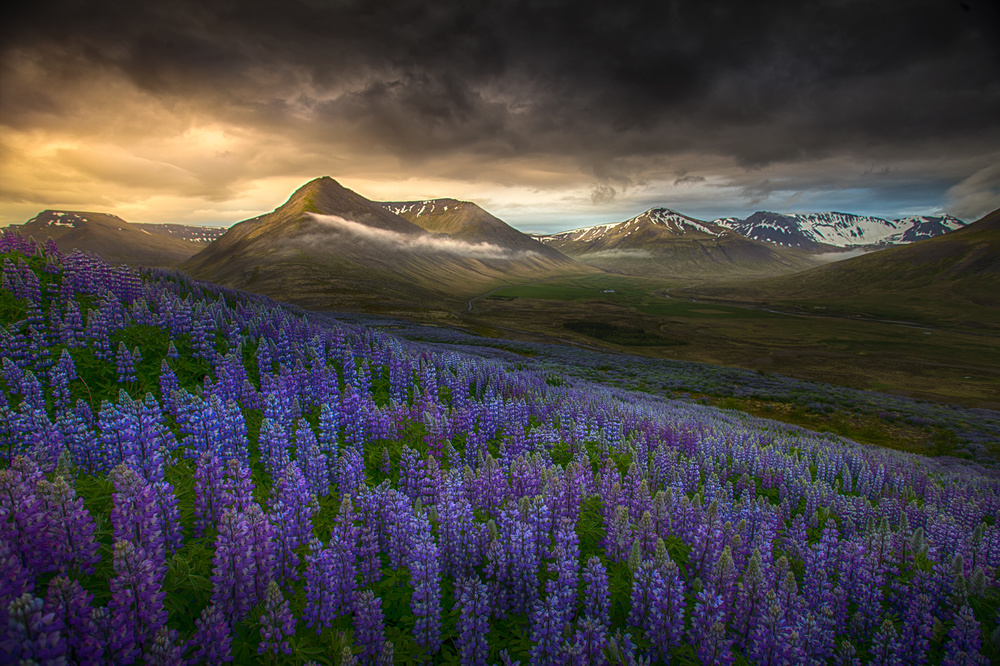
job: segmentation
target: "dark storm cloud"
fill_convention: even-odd
[[[173,111],[180,126],[188,113],[282,137],[317,154],[339,150],[343,159],[377,150],[409,164],[461,155],[487,161],[523,157],[568,160],[590,180],[594,204],[608,203],[659,170],[659,179],[688,187],[704,183],[703,164],[720,157],[749,172],[771,165],[850,157],[880,161],[973,157],[1000,152],[1000,14],[990,0],[824,1],[606,3],[602,0],[511,0],[504,2],[321,1],[167,0],[160,2],[55,0],[45,3],[6,3],[0,26],[0,123],[12,128],[50,127],[74,117],[99,93],[86,88],[90,76],[117,80]],[[738,184],[751,199],[769,196],[769,184]],[[688,155],[685,166],[669,160],[679,155]]]
[[[56,2],[19,4],[3,21],[3,49],[44,52],[49,62],[119,69],[141,88],[165,94],[200,94],[234,104],[289,98],[295,90],[308,97],[353,92],[335,108],[356,119],[370,113],[370,132],[388,131],[383,138],[391,149],[433,151],[468,145],[470,128],[491,145],[615,154],[621,150],[620,135],[642,134],[644,151],[694,149],[728,152],[747,165],[797,158],[873,143],[925,141],[929,137],[964,137],[994,130],[999,112],[997,12],[989,2],[792,2],[589,3],[576,1],[483,3],[339,2]],[[45,101],[27,101],[9,112],[28,115]],[[413,145],[431,127],[432,145]]]

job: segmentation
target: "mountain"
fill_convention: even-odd
[[[793,275],[724,286],[697,288],[699,294],[735,300],[815,306],[819,303],[831,310],[866,312],[877,316],[957,323],[985,324],[992,327],[1000,325],[1000,212],[998,210],[973,223],[943,235],[869,253]]]
[[[536,253],[554,262],[572,265],[572,261],[561,252],[544,244],[531,236],[515,229],[474,203],[444,198],[422,201],[396,202],[383,202],[382,205],[392,212],[433,234],[442,234],[454,239],[475,243],[489,243],[516,251]]]
[[[135,223],[134,226],[154,234],[160,234],[183,240],[207,244],[221,237],[226,231],[226,227],[211,227],[164,223],[159,224],[141,223]]]
[[[591,226],[536,238],[550,247],[555,248],[584,263],[607,270],[660,277],[678,277],[756,274],[771,275],[806,269],[813,264],[804,253],[776,248],[768,244],[748,239],[718,223],[699,220],[666,208],[654,208],[623,222]]]
[[[725,218],[715,220],[716,224],[729,228],[751,239],[787,247],[800,248],[811,251],[828,251],[834,248],[849,248],[905,244],[940,235],[962,227],[966,223],[951,216],[936,217],[928,216],[907,217],[894,220],[836,212],[789,214],[759,211],[745,219]]]
[[[46,210],[21,225],[11,225],[8,229],[43,241],[51,236],[60,250],[67,253],[75,249],[95,253],[111,263],[153,267],[173,267],[202,250],[212,235],[218,233],[215,228],[193,227],[169,224],[132,224],[115,215],[94,212]]]
[[[307,182],[275,211],[235,224],[224,235],[180,267],[193,276],[237,288],[254,291],[311,308],[418,309],[447,301],[450,307],[497,284],[590,270],[558,254],[542,251],[519,233],[499,232],[498,220],[487,225],[491,233],[469,229],[448,214],[436,218],[440,232],[435,233],[344,187],[328,176]],[[425,224],[436,216],[424,216]]]

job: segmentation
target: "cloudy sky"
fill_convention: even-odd
[[[755,210],[800,211],[836,210],[883,215],[946,212],[971,220],[1000,206],[1000,14],[991,0],[859,0],[736,2],[615,2],[576,0],[421,2],[386,0],[160,0],[9,2],[0,16],[0,225],[23,221],[45,207],[112,212],[132,221],[228,224],[277,207],[300,183],[327,174],[370,199],[398,200],[449,196],[476,201],[524,231],[550,231],[627,218],[655,204],[706,218],[748,214]]]

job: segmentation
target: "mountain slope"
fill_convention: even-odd
[[[930,216],[920,216],[889,220],[877,217],[835,212],[792,214],[759,211],[745,219],[727,218],[716,220],[717,224],[730,228],[751,239],[778,245],[822,252],[835,248],[844,248],[904,244],[943,234],[962,227],[965,223],[951,216],[936,217]]]
[[[387,209],[431,233],[444,234],[455,239],[476,243],[489,243],[519,251],[534,252],[555,262],[569,264],[573,261],[557,250],[512,227],[474,203],[444,198],[421,201],[399,202],[382,202]]]
[[[722,225],[693,218],[665,208],[654,208],[624,222],[599,225],[538,237],[542,242],[567,254],[582,262],[605,270],[660,277],[699,277],[725,275],[771,275],[801,270],[813,265],[804,253],[781,249],[746,238]]]
[[[927,320],[986,324],[995,327],[1000,323],[1000,231],[1000,209],[973,223],[944,235],[863,255],[794,275],[755,281],[738,285],[698,288],[700,294],[742,300],[773,303],[825,303],[830,309],[853,310],[891,317],[901,313]]]
[[[193,241],[206,244],[212,242],[222,236],[226,232],[226,227],[212,227],[165,223],[133,223],[133,226],[151,233],[187,241]]]
[[[344,187],[331,178],[325,176],[306,183],[275,211],[234,225],[221,238],[180,267],[194,276],[234,287],[251,290],[308,307],[358,307],[380,309],[412,309],[447,301],[451,306],[500,282],[530,279],[581,269],[578,265],[557,260],[538,251],[509,245],[494,236],[491,242],[465,240],[455,236],[432,233]]]
[[[68,253],[75,249],[95,253],[111,263],[128,264],[134,266],[173,267],[194,255],[205,247],[206,243],[190,239],[198,235],[197,228],[191,228],[187,238],[178,232],[170,233],[169,228],[184,225],[158,225],[132,224],[115,215],[92,212],[45,210],[22,225],[11,225],[9,229],[42,241],[51,236],[61,251]],[[202,236],[211,232],[203,231]]]

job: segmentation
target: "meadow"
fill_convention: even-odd
[[[816,302],[776,305],[750,304],[702,300],[697,291],[710,287],[630,276],[601,275],[547,280],[543,283],[504,287],[475,302],[472,312],[466,315],[466,324],[488,333],[490,326],[514,329],[646,356],[699,362],[777,373],[802,379],[988,409],[1000,408],[1000,334],[975,322],[962,326],[951,322],[909,322],[899,318],[908,312],[860,310],[850,311],[844,303],[829,308]],[[633,332],[620,341],[611,336],[594,336],[573,330],[573,322],[580,321],[623,327]],[[644,331],[651,344],[637,345],[635,331]],[[969,318],[980,312],[968,310]]]
[[[450,344],[443,328],[438,341],[408,341],[391,328],[340,321],[160,270],[137,271],[6,235],[1,238],[0,316],[3,353],[0,408],[0,627],[8,627],[0,648],[14,663],[535,664],[975,664],[1000,658],[1000,481],[987,470],[954,458],[931,458],[865,444],[661,394],[667,381],[723,385],[729,376],[692,364],[670,372],[660,363],[640,377],[636,361],[606,367],[606,356],[513,343]],[[972,439],[994,427],[970,410],[950,419],[944,408],[930,415]],[[761,378],[729,385],[736,392],[805,390],[806,385],[734,370]],[[820,399],[837,393],[819,386],[805,394]],[[900,415],[918,403],[899,398]],[[862,391],[837,398],[864,403]]]

